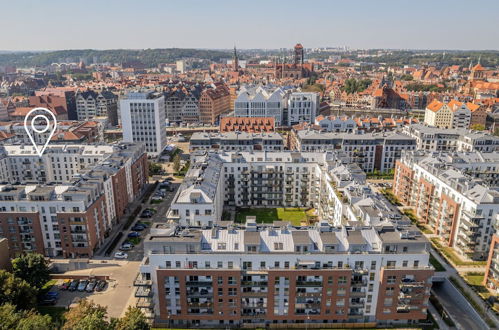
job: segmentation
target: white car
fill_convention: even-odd
[[[123,252],[116,252],[114,256],[117,259],[126,259],[128,258],[128,254]]]

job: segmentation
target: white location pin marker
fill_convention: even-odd
[[[57,126],[57,120],[54,114],[49,110],[45,108],[34,108],[28,112],[24,120],[24,127],[29,137],[39,156],[41,158],[45,150],[56,130]]]

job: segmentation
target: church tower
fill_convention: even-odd
[[[238,57],[237,54],[236,46],[234,46],[233,61],[233,71],[235,72],[239,71]]]

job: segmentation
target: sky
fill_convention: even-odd
[[[239,48],[290,48],[299,41],[307,48],[347,46],[351,48],[438,49],[499,49],[499,0],[276,0],[59,0],[0,0],[0,50],[114,49],[121,48],[133,49],[156,48],[205,48],[228,49],[235,45]]]

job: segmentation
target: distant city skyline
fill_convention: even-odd
[[[94,0],[69,2],[58,0],[37,3],[27,0],[3,1],[2,10],[5,14],[0,21],[0,50],[14,50],[109,49],[180,48],[230,49],[234,44],[241,49],[268,49],[289,48],[299,41],[307,48],[347,46],[356,49],[386,48],[391,49],[430,49],[499,50],[499,29],[497,25],[498,1],[486,0],[473,2],[444,0],[438,1],[355,0],[347,2],[313,0],[305,2],[293,0],[281,1],[269,1],[257,0],[249,2],[222,0],[218,1],[174,0],[170,1],[150,0],[143,3],[113,0],[102,2]]]

